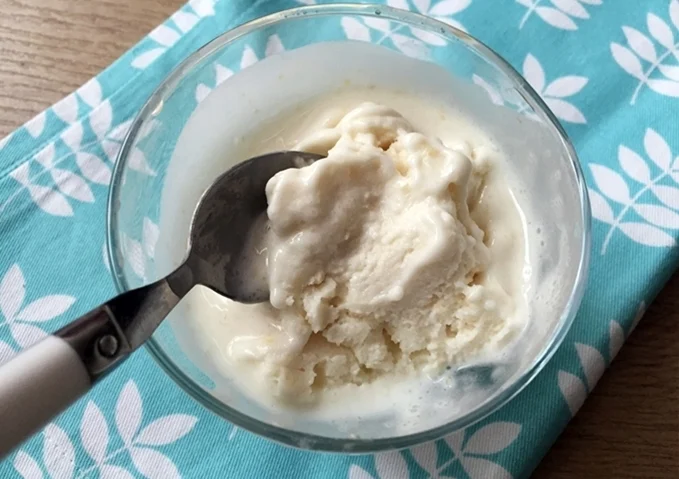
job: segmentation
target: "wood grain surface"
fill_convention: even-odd
[[[535,478],[679,478],[679,277],[675,277],[649,310],[593,393],[535,472]],[[0,137],[5,135],[94,76],[183,4],[183,0],[0,0]]]

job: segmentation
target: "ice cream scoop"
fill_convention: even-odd
[[[183,263],[166,277],[146,286],[121,294],[62,328],[0,367],[0,422],[4,431],[0,435],[0,458],[77,399],[145,342],[182,298],[196,285],[203,285],[226,297],[239,302],[254,303],[269,300],[267,277],[250,277],[241,260],[253,226],[267,209],[265,187],[269,179],[279,171],[308,165],[323,156],[304,152],[286,151],[256,157],[239,164],[222,175],[204,193],[193,215],[188,253]]]

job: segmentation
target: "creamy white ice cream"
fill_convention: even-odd
[[[488,271],[493,259],[487,243],[489,237],[469,214],[479,203],[492,162],[489,148],[471,149],[467,144],[451,150],[439,140],[420,133],[397,111],[376,103],[364,103],[300,142],[297,149],[327,154],[326,158],[304,168],[284,170],[267,183],[269,229],[261,253],[267,258],[271,304],[231,308],[228,315],[242,314],[241,324],[225,340],[230,362],[254,367],[270,393],[288,402],[310,402],[318,399],[319,392],[351,384],[362,385],[387,375],[438,374],[446,367],[488,348],[497,348],[517,331],[516,301]]]
[[[548,125],[526,120],[524,116],[490,103],[485,92],[428,61],[416,61],[381,45],[341,41],[308,46],[272,56],[232,76],[199,105],[179,137],[164,182],[159,226],[160,234],[153,262],[147,262],[148,279],[172,271],[185,256],[192,213],[203,192],[221,172],[255,155],[304,146],[332,147],[340,119],[367,100],[387,106],[401,114],[415,131],[462,154],[472,162],[469,190],[478,193],[467,202],[472,220],[482,231],[489,258],[477,280],[485,295],[494,298],[499,312],[485,324],[500,330],[474,329],[477,317],[470,313],[453,349],[459,351],[442,373],[426,365],[375,371],[368,382],[325,385],[319,376],[312,386],[287,380],[297,374],[288,361],[302,353],[327,359],[324,349],[344,354],[351,349],[331,344],[321,333],[306,337],[311,326],[292,308],[278,310],[269,304],[245,305],[231,301],[207,289],[196,287],[184,298],[155,336],[158,345],[184,373],[217,400],[259,421],[310,434],[341,438],[382,438],[421,432],[455,420],[478,408],[532,365],[562,319],[576,274],[582,234],[578,195],[570,186],[570,170],[559,139]],[[253,249],[252,255],[265,259],[269,251]],[[501,302],[505,292],[512,302]]]

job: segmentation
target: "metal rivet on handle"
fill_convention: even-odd
[[[118,340],[112,335],[105,335],[99,339],[97,345],[99,353],[105,357],[109,358],[114,357],[118,350]]]

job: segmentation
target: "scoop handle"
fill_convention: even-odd
[[[169,286],[168,281],[164,279],[143,287],[123,293],[65,326],[65,327],[24,351],[0,367],[0,459],[83,395],[99,380],[123,361],[149,337],[180,299]]]
[[[0,367],[0,422],[2,429],[0,436],[0,459],[25,439],[89,390],[92,383],[87,371],[79,356],[66,341],[56,336],[49,336]]]

